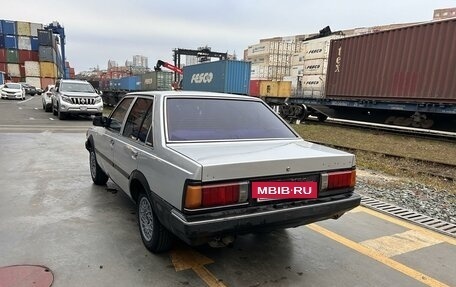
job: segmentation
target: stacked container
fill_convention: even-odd
[[[290,78],[286,78],[292,82],[293,95],[318,98],[324,97],[325,81],[326,77],[330,40],[342,37],[339,35],[333,35],[327,37],[319,38],[303,42],[301,46],[301,50],[292,56]]]
[[[58,46],[52,33],[44,29],[42,24],[19,21],[0,20],[0,72],[5,72],[6,79],[15,82],[25,82],[38,88],[44,88],[49,84],[54,84],[56,79],[59,75],[56,64],[59,58],[59,53],[55,50]]]

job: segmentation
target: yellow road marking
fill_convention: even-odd
[[[387,257],[391,257],[420,249],[422,248],[431,246],[437,244],[444,242],[433,238],[434,237],[429,237],[416,230],[409,230],[402,233],[395,234],[390,236],[385,236],[373,239],[360,242],[362,245],[375,250],[383,255]]]
[[[418,231],[427,236],[439,240],[446,242],[453,245],[456,245],[456,239],[444,235],[414,224],[408,222],[402,219],[396,218],[370,209],[365,207],[360,206],[355,209],[359,209],[364,212],[374,216],[390,222],[408,229]]]
[[[181,271],[191,269],[210,287],[226,287],[226,285],[224,284],[211,273],[204,265],[214,263],[212,259],[208,258],[194,250],[187,247],[178,246],[171,251],[171,259],[176,271]]]
[[[443,286],[449,286],[435,279],[413,269],[396,261],[389,258],[376,251],[348,239],[315,224],[311,224],[306,226],[315,232],[319,233],[348,247],[379,262],[400,272],[422,283],[432,287]]]

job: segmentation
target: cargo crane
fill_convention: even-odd
[[[154,70],[157,71],[161,71],[161,68],[162,66],[171,70],[181,75],[183,74],[182,68],[181,70],[180,68],[168,63],[161,60],[158,60],[156,64],[156,66],[154,66]]]
[[[60,39],[60,46],[61,50],[63,74],[63,78],[66,79],[67,72],[66,70],[67,68],[65,64],[66,59],[65,54],[65,34],[63,26],[62,26],[57,22],[55,21],[51,23],[44,27],[45,29],[50,31],[54,34],[58,34]]]

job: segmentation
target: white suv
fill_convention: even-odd
[[[57,116],[61,120],[66,118],[66,116],[71,114],[76,115],[96,115],[101,116],[103,111],[103,102],[101,97],[88,81],[76,80],[62,80],[64,79],[56,81],[54,96],[52,100],[52,106],[53,114]]]

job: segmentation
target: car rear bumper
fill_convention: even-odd
[[[256,206],[255,209],[248,209],[244,212],[222,211],[203,216],[186,216],[176,209],[172,209],[169,218],[168,226],[177,236],[190,245],[197,245],[202,244],[215,237],[230,235],[244,234],[262,230],[269,230],[280,229],[299,226],[327,219],[340,217],[342,214],[354,208],[360,204],[361,197],[357,194],[352,193],[333,196],[329,200],[313,203],[289,203],[272,204],[261,206]]]

